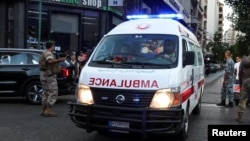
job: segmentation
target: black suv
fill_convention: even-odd
[[[41,104],[41,98],[43,90],[41,86],[40,79],[39,59],[41,54],[44,50],[36,49],[32,49],[10,48],[0,48],[0,97],[25,97],[28,102],[32,104]],[[66,61],[61,63],[61,72],[57,78],[59,91],[58,96],[63,95],[74,94],[75,85],[74,82],[74,66],[70,65],[70,63],[67,59]],[[55,57],[57,57],[61,54],[54,52]]]

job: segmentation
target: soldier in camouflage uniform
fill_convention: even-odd
[[[246,108],[246,104],[249,97],[250,97],[250,53],[249,55],[249,56],[244,56],[241,61],[241,63],[239,69],[239,79],[241,90],[240,98],[238,108],[238,116],[236,120],[236,121],[241,122],[243,121],[242,118],[244,111],[245,113]],[[250,48],[249,51],[250,52]]]
[[[232,58],[231,59],[231,55],[230,51],[226,51],[225,53],[226,63],[225,68],[225,72],[224,76],[223,85],[221,91],[221,102],[216,105],[220,106],[233,107],[234,94],[233,91],[234,77],[235,79],[234,74],[234,64],[235,64]],[[226,104],[226,101],[227,95],[229,100],[228,104]]]
[[[58,90],[57,79],[56,81],[57,74],[60,69],[59,68],[59,62],[61,62],[65,61],[66,57],[58,58],[60,59],[55,59],[53,53],[52,53],[55,47],[55,42],[51,40],[50,40],[46,42],[46,49],[41,55],[39,62],[40,69],[41,71],[40,76],[40,80],[44,91],[42,97],[42,110],[41,115],[43,116],[54,117],[58,115],[53,111],[52,112],[52,107],[56,101],[57,99],[58,94]]]

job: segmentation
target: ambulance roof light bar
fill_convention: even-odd
[[[136,19],[146,19],[155,18],[170,19],[183,19],[183,15],[181,14],[160,14],[158,15],[127,15],[127,19],[131,20]]]

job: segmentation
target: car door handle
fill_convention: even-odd
[[[31,68],[23,68],[21,69],[26,71],[28,70],[31,70]]]

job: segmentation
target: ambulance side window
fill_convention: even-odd
[[[198,47],[197,48],[198,51],[197,54],[198,52],[197,57],[198,55],[198,60],[199,66],[202,66],[204,63],[204,61],[202,53],[202,49]]]
[[[183,66],[184,68],[185,56],[186,52],[188,51],[187,42],[185,39],[182,39],[182,47],[183,53],[182,56],[183,60],[182,64],[183,62]]]
[[[195,57],[194,66],[198,66],[198,64],[197,60],[198,60],[196,52],[198,51],[196,51],[197,47],[197,46],[190,42],[189,41],[189,46],[191,51],[195,52]]]

